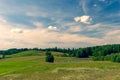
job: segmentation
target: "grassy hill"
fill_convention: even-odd
[[[46,63],[45,60],[45,52],[41,51],[31,50],[30,51],[20,52],[20,53],[7,56],[7,58],[3,59],[0,60],[0,80],[120,80],[120,65],[119,63],[115,63],[107,61],[101,62],[103,61],[92,61],[92,60],[88,58],[84,58],[80,59],[81,58],[67,57],[61,57],[62,55],[62,53],[54,52],[51,53],[55,56],[55,62],[53,63]]]
[[[27,51],[24,51],[16,54],[5,56],[9,58],[20,57],[26,57],[29,56],[27,57],[32,56],[45,56],[45,52],[43,51],[31,50]],[[62,53],[58,52],[53,52],[52,54],[55,56],[62,56]]]
[[[40,51],[32,50],[28,51],[26,51],[15,54],[6,56],[9,57],[21,57],[34,56],[40,56],[44,55],[44,52]]]

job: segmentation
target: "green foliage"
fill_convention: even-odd
[[[105,46],[100,46],[94,47],[93,52],[93,54],[91,55],[96,56],[104,56],[114,53],[119,53],[120,51],[120,45],[103,45]]]
[[[116,54],[112,54],[105,56],[95,56],[97,57],[93,56],[92,59],[95,61],[109,61],[116,62],[120,62],[120,53]]]
[[[62,57],[68,57],[70,56],[66,53],[63,53]]]
[[[81,58],[82,57],[82,53],[83,53],[81,49],[79,49],[76,54],[77,59],[78,58]]]
[[[2,58],[4,59],[5,57],[4,53]]]
[[[48,56],[52,54],[50,53],[52,52],[48,51],[46,52],[46,56]]]
[[[120,54],[113,54],[115,55],[111,55],[111,61],[116,62],[120,62]]]
[[[112,62],[116,62],[116,59],[117,55],[111,55],[111,60]]]
[[[111,59],[112,56],[110,55],[106,55],[104,58],[105,61],[112,61],[112,57]]]
[[[0,53],[1,54],[9,55],[14,54],[25,51],[29,51],[28,50],[27,48],[15,49],[17,48],[10,48],[12,49],[5,50],[1,50]]]
[[[54,61],[54,56],[50,53],[52,52],[47,51],[46,54],[46,62],[49,62],[53,63]]]
[[[94,57],[93,55],[92,59],[95,61],[104,61],[104,56],[100,56]]]

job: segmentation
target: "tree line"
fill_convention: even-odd
[[[97,46],[82,48],[74,49],[76,48],[69,49],[71,48],[66,49],[56,48],[58,47],[52,48],[43,49],[46,50],[51,51],[62,52],[64,57],[65,56],[68,57],[66,56],[70,57],[85,58],[87,58],[91,56],[97,57],[102,56],[106,56],[112,54],[120,53],[120,44],[114,44],[110,45]]]
[[[112,56],[117,53],[120,53],[120,44],[110,44],[112,45],[107,45],[97,46],[82,48],[66,48],[68,49],[64,48],[56,48],[58,47],[52,48],[47,48],[43,49],[39,48],[34,48],[30,49],[28,48],[16,49],[16,48],[5,50],[0,50],[0,54],[7,55],[15,54],[23,51],[33,50],[44,51],[52,51],[64,53],[61,55],[65,57],[70,57],[83,58],[87,58],[91,56],[92,56],[93,60],[102,60],[103,58],[104,56],[104,58],[109,55]]]

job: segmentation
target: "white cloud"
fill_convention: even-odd
[[[77,22],[79,21],[86,24],[91,24],[92,18],[90,16],[86,15],[83,16],[77,17],[76,17],[73,19]]]
[[[48,29],[51,30],[57,30],[57,27],[53,26],[48,26]]]
[[[10,32],[15,33],[23,33],[25,31],[19,28],[15,28],[10,30],[12,31]]]

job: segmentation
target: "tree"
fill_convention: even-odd
[[[54,61],[54,56],[50,53],[52,52],[47,51],[46,54],[46,62],[49,62],[53,63]]]
[[[84,50],[81,49],[77,50],[76,57],[78,58],[82,58],[83,56],[83,51]]]

